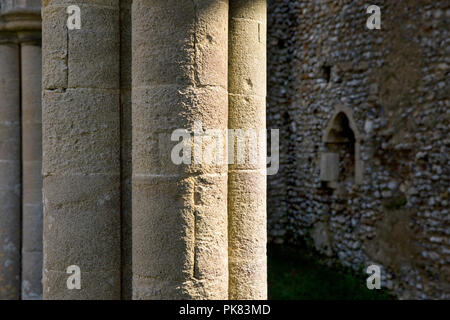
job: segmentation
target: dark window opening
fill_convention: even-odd
[[[324,79],[328,82],[330,82],[331,78],[331,66],[328,66],[326,65],[322,67],[322,74]]]
[[[355,148],[356,142],[355,135],[350,126],[349,120],[345,113],[340,112],[333,120],[330,130],[328,131],[324,141],[324,150],[321,161],[321,180],[325,182],[332,188],[342,187],[347,188],[352,186],[355,182]]]

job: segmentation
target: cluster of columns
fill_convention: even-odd
[[[170,143],[166,140],[175,129],[182,128],[194,133],[196,123],[225,132],[229,129],[258,130],[265,129],[266,63],[266,0],[147,1],[133,1],[132,14],[132,134],[133,268],[133,297],[138,299],[176,298],[185,299],[262,299],[267,298],[266,263],[266,191],[265,156],[256,163],[250,163],[249,159],[242,164],[195,163],[179,167],[170,163]],[[234,151],[234,141],[223,147],[232,146]],[[264,144],[261,152],[266,153]]]
[[[44,209],[43,232],[43,298],[48,299],[262,299],[267,298],[266,269],[266,190],[265,160],[237,164],[197,162],[177,165],[171,161],[172,133],[181,128],[193,133],[198,125],[223,132],[223,149],[227,151],[227,129],[265,129],[266,61],[266,0],[136,0],[132,1],[104,0],[76,1],[52,0],[43,2],[42,15],[42,138],[42,180],[40,174],[40,97],[38,84],[40,76],[40,48],[31,40],[22,43],[20,50],[16,42],[0,43],[0,135],[0,197],[2,212],[0,219],[0,241],[12,241],[11,249],[0,249],[0,262],[11,261],[12,267],[0,268],[0,295],[18,286],[14,273],[21,269],[16,251],[22,247],[22,258],[37,262],[41,233],[28,230],[29,226],[37,226],[42,202]],[[80,6],[81,29],[67,30],[68,5]],[[81,270],[81,289],[69,289],[67,268],[74,265]],[[23,280],[41,273],[39,267],[28,270],[22,264]],[[20,98],[20,78],[24,87],[30,87],[29,96]],[[23,224],[22,238],[12,231]],[[23,205],[19,205],[23,175]],[[22,122],[22,141],[19,135]]]
[[[41,174],[42,152],[41,89],[41,42],[39,5],[32,1],[29,7],[17,7],[15,1],[2,1],[0,23],[0,299],[42,299],[42,178]]]

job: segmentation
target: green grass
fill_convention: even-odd
[[[272,245],[268,247],[268,291],[269,299],[274,300],[387,300],[393,298],[384,290],[369,290],[366,286],[366,275],[361,271],[358,275],[352,270],[335,267],[329,267],[320,262],[317,256],[302,248],[296,248],[283,245]]]

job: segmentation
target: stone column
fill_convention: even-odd
[[[120,231],[120,56],[119,0],[99,0],[81,1],[53,0],[43,2],[43,114],[43,191],[44,213],[44,260],[43,289],[44,299],[120,299]],[[66,26],[68,15],[66,11],[68,5],[78,5],[81,10],[81,29],[68,30]],[[81,289],[69,290],[66,284],[69,276],[66,270],[71,265],[79,266],[81,273]]]
[[[12,37],[2,34],[0,40],[0,299],[20,299],[20,273],[21,221],[21,140],[20,107],[20,53],[19,46]]]
[[[132,300],[132,209],[132,191],[131,187],[132,171],[132,134],[131,111],[131,9],[131,1],[127,0],[121,0],[121,22],[121,51],[120,55],[121,77],[121,205],[122,219],[121,223],[122,231],[122,299],[127,300]]]
[[[133,175],[132,179],[133,209],[133,299],[226,299],[228,295],[227,226],[227,163],[211,165],[205,163],[176,165],[171,161],[171,151],[170,136],[175,129],[186,129],[192,132],[196,122],[206,129],[219,129],[225,135],[228,115],[227,80],[228,23],[228,0],[173,0],[159,1],[135,0],[132,7],[132,76]]]
[[[22,299],[42,299],[42,177],[41,173],[42,165],[42,159],[41,82],[41,56],[40,33],[35,35],[22,35],[27,38],[21,40],[22,115],[22,159],[23,163],[22,174],[23,189],[22,208]]]
[[[254,147],[265,156],[257,157],[253,164],[248,156],[242,164],[237,163],[237,159],[229,167],[228,191],[229,283],[229,299],[267,299],[266,236],[266,185],[265,140]],[[229,63],[229,129],[254,130],[259,134],[266,128],[265,112],[266,82],[266,0],[230,0]]]

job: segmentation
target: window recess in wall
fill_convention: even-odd
[[[362,176],[362,162],[360,158],[360,136],[352,116],[350,109],[344,106],[337,106],[334,114],[326,128],[322,141],[322,148],[320,160],[320,179],[325,186],[334,190],[339,193],[343,192],[350,189],[355,185],[361,184]]]

